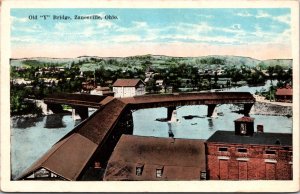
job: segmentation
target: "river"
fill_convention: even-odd
[[[172,123],[158,121],[155,119],[166,118],[167,114],[167,108],[162,108],[144,109],[133,112],[134,130],[133,134],[144,136],[168,137],[171,132],[175,138],[203,139],[207,139],[217,130],[234,130],[234,120],[242,116],[238,113],[232,112],[233,105],[223,105],[217,106],[217,113],[224,113],[212,118],[206,118],[207,111],[207,107],[203,105],[197,106],[184,106],[177,109],[177,116],[178,122]],[[34,162],[40,157],[55,143],[62,137],[74,128],[80,122],[72,120],[71,115],[53,115],[31,118],[11,118],[11,169],[12,179],[19,175]],[[281,116],[251,115],[255,120],[255,125],[263,123],[265,132],[292,133],[292,118]],[[255,87],[250,87],[246,86],[227,89],[227,91],[248,91],[253,93],[263,88],[267,89],[271,82],[267,81],[265,86]],[[192,115],[196,117],[190,119],[185,119],[184,116]],[[90,110],[91,115],[95,110]]]

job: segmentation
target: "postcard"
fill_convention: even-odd
[[[299,191],[299,5],[297,1],[184,1],[61,1],[12,1],[2,1],[1,18],[1,190],[13,192],[44,192],[171,191],[292,192]]]

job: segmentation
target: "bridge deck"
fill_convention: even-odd
[[[204,93],[182,93],[178,94],[156,95],[152,95],[138,96],[119,99],[127,104],[130,104],[134,106],[134,108],[151,108],[167,106],[180,106],[189,105],[212,104],[242,104],[242,103],[246,104],[250,104],[255,102],[255,98],[251,94],[247,92],[219,92],[215,93],[209,92]]]

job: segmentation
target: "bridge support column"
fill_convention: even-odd
[[[82,121],[83,120],[87,118],[88,118],[88,108],[86,107],[76,106],[75,108],[74,106],[75,112],[76,115],[77,113],[80,117]],[[73,116],[73,111],[72,114]]]
[[[167,107],[167,120],[170,121],[171,121],[172,117],[174,111],[176,111],[176,107],[174,106],[170,107]]]
[[[60,128],[65,127],[65,126],[62,119],[63,119],[63,114],[55,114],[51,115],[48,115],[46,118],[46,119],[44,127],[47,128]]]
[[[212,117],[216,106],[216,104],[210,104],[206,106],[208,106],[207,118],[208,117]]]
[[[252,103],[248,103],[250,104],[244,104],[244,116],[250,117],[249,116],[249,114],[251,109],[254,104]]]
[[[63,111],[63,107],[59,104],[53,104],[49,103],[48,105],[47,103],[47,109],[52,111],[54,113],[62,113]]]

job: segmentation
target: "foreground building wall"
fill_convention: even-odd
[[[207,158],[209,178],[212,180],[292,180],[292,147],[275,146],[257,145],[233,144],[229,144],[207,143]],[[226,147],[228,151],[219,151],[221,150],[225,150]]]

